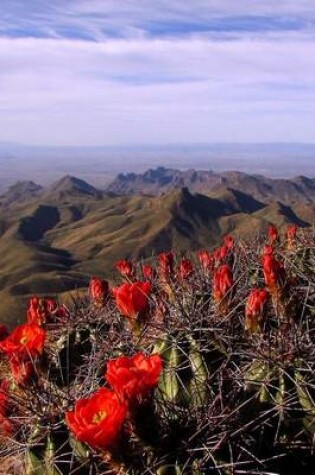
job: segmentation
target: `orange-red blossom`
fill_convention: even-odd
[[[66,413],[66,422],[70,429],[78,440],[89,445],[92,448],[102,450],[111,450],[117,444],[127,412],[127,405],[116,393],[106,388],[101,388],[89,397],[78,400],[75,404],[74,410]]]
[[[177,276],[179,279],[180,280],[184,280],[188,279],[193,275],[195,271],[194,266],[191,260],[189,259],[182,259],[179,264],[178,267],[177,272]]]
[[[291,250],[295,248],[296,246],[296,238],[298,227],[297,225],[290,225],[287,230],[287,235],[286,233],[287,241],[287,249]]]
[[[34,372],[34,365],[35,359],[41,355],[43,351],[46,334],[45,330],[37,324],[25,324],[17,327],[7,338],[0,342],[0,350],[7,355],[11,372],[13,377],[18,384],[26,384],[32,376]]]
[[[41,298],[34,296],[29,299],[27,311],[27,323],[36,324],[40,326],[46,323],[51,323],[57,320],[65,320],[69,317],[67,309],[63,306],[58,307],[58,305],[55,299],[49,297]]]
[[[152,285],[150,282],[136,282],[132,284],[127,283],[112,289],[116,302],[116,304],[121,313],[125,316],[132,319],[137,319],[140,314],[144,314],[149,308],[149,296],[151,291]]]
[[[268,234],[270,243],[273,244],[279,241],[279,236],[277,228],[275,226],[271,225],[270,227],[269,225]]]
[[[161,273],[163,277],[168,277],[172,275],[173,273],[174,260],[174,256],[172,252],[165,252],[158,255],[158,261]]]
[[[283,285],[284,277],[284,269],[282,263],[277,260],[272,253],[263,255],[262,262],[263,266],[263,270],[266,286],[272,291],[278,289]]]
[[[58,306],[56,301],[52,298],[41,298],[34,296],[29,299],[27,311],[27,323],[42,325],[50,320],[52,313],[56,311]]]
[[[209,251],[205,250],[202,250],[197,253],[197,256],[202,267],[205,272],[209,272],[213,268],[214,260],[213,256]]]
[[[143,353],[139,353],[131,357],[122,356],[116,359],[108,361],[105,378],[119,396],[131,405],[140,403],[149,396],[157,385],[163,367],[162,358],[157,354],[147,356]]]
[[[254,288],[250,293],[247,300],[246,304],[245,315],[246,319],[245,328],[251,332],[255,332],[259,329],[259,325],[262,319],[263,319],[264,309],[268,296],[268,292],[264,289],[260,289]]]
[[[229,250],[233,249],[234,245],[234,240],[232,236],[231,235],[227,235],[223,237],[224,244]]]
[[[129,261],[125,259],[124,259],[116,262],[115,267],[120,273],[123,276],[128,278],[132,278],[134,274],[134,271],[133,264]]]
[[[143,275],[146,279],[150,280],[154,280],[156,277],[156,271],[152,266],[148,265],[144,265],[142,268]]]
[[[96,302],[102,303],[105,301],[109,294],[109,286],[107,281],[99,278],[97,277],[93,277],[90,279],[89,288],[89,294],[92,299]]]
[[[34,358],[42,353],[43,351],[46,334],[45,330],[37,324],[31,324],[27,323],[16,327],[13,331],[7,338],[0,342],[0,350],[5,353],[9,356],[16,355],[21,357],[24,356],[29,356],[30,358]]]
[[[216,302],[220,302],[227,294],[233,286],[234,282],[233,277],[231,270],[228,265],[222,265],[214,272],[213,287],[213,297]]]

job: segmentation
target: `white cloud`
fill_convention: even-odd
[[[11,140],[29,143],[98,145],[107,144],[223,141],[284,141],[288,138],[297,141],[314,141],[315,112],[312,107],[315,97],[315,35],[312,27],[305,23],[305,28],[294,31],[240,31],[231,36],[228,32],[212,34],[188,31],[184,34],[151,35],[145,33],[153,22],[169,21],[172,34],[172,22],[205,20],[211,16],[278,15],[312,19],[315,9],[312,1],[286,1],[270,2],[242,0],[238,2],[197,0],[184,2],[178,0],[153,2],[148,0],[121,1],[70,0],[53,2],[48,12],[40,0],[25,18],[8,9],[9,14],[2,17],[2,29],[15,22],[22,28],[36,28],[48,34],[49,38],[35,38],[31,30],[23,38],[0,37],[0,140]],[[74,28],[73,33],[87,31],[96,41],[64,38],[61,27]],[[19,12],[25,10],[25,2],[15,2]],[[123,32],[125,36],[114,39],[114,32]],[[107,38],[103,30],[104,24],[110,33]]]

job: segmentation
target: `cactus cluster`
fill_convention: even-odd
[[[272,227],[268,236],[250,242],[226,237],[221,247],[213,251],[204,250],[184,256],[164,252],[149,262],[118,261],[114,283],[95,277],[91,279],[88,292],[62,305],[50,298],[31,297],[27,311],[27,322],[9,333],[0,326],[0,473],[38,475],[94,474],[131,475],[276,474],[312,473],[315,463],[315,231],[290,228],[284,236]]]

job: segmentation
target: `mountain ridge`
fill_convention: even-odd
[[[293,223],[303,227],[313,225],[315,216],[315,203],[312,199],[314,180],[299,176],[293,181],[282,180],[273,185],[264,177],[253,176],[229,171],[223,176],[210,172],[203,175],[194,170],[184,171],[172,171],[160,168],[146,173],[145,180],[153,185],[154,190],[160,189],[159,193],[150,193],[146,183],[141,193],[118,194],[111,189],[99,190],[83,180],[67,175],[48,188],[43,188],[38,185],[23,185],[19,193],[8,192],[11,199],[5,201],[5,194],[0,197],[0,314],[7,323],[17,322],[24,310],[27,298],[33,294],[44,295],[62,295],[71,291],[78,291],[87,284],[90,275],[99,275],[108,279],[113,279],[115,262],[122,258],[138,258],[149,259],[153,254],[175,248],[181,253],[202,248],[213,249],[227,233],[253,238],[259,233],[265,233],[271,223],[280,227]],[[131,179],[141,185],[141,180],[135,173]],[[272,186],[270,196],[265,200],[268,186]],[[193,185],[187,186],[187,181]]]
[[[211,170],[207,171],[191,169],[187,170],[182,170],[160,167],[156,169],[150,169],[144,173],[118,174],[115,180],[106,187],[106,191],[118,194],[124,194],[128,195],[141,194],[160,195],[172,189],[180,187],[187,187],[192,191],[206,194],[222,187],[229,187],[241,191],[249,192],[252,196],[258,200],[266,200],[270,201],[277,199],[287,202],[294,200],[304,201],[311,204],[315,199],[315,178],[311,178],[304,176],[299,176],[289,179],[269,178],[262,175],[251,175],[243,172],[233,171],[229,171],[218,173]]]
[[[94,196],[101,196],[101,191],[94,187],[84,180],[74,176],[70,175],[66,175],[55,182],[45,189],[44,193],[46,198],[52,197],[63,198],[68,196],[77,194],[81,195]]]

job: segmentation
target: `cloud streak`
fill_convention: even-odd
[[[234,2],[227,0],[195,0],[191,2],[183,2],[179,0],[123,0],[119,2],[113,0],[54,0],[47,2],[40,0],[30,0],[26,3],[22,0],[2,0],[4,13],[0,26],[3,34],[7,33],[12,36],[34,35],[46,37],[61,37],[65,36],[99,40],[103,38],[114,37],[156,36],[163,35],[173,36],[194,34],[200,32],[212,32],[217,33],[239,31],[247,32],[263,31],[308,30],[314,26],[315,16],[315,6],[312,0],[289,1],[241,0]]]
[[[4,14],[0,22],[0,139],[42,144],[110,145],[164,143],[192,143],[218,141],[291,141],[314,142],[315,112],[312,107],[315,97],[315,29],[313,25],[315,6],[311,1],[287,2],[256,1],[254,8],[249,0],[237,2],[197,0],[193,2],[132,0],[118,1],[76,0],[48,2],[31,0],[33,9],[26,10],[24,1],[4,2]]]

